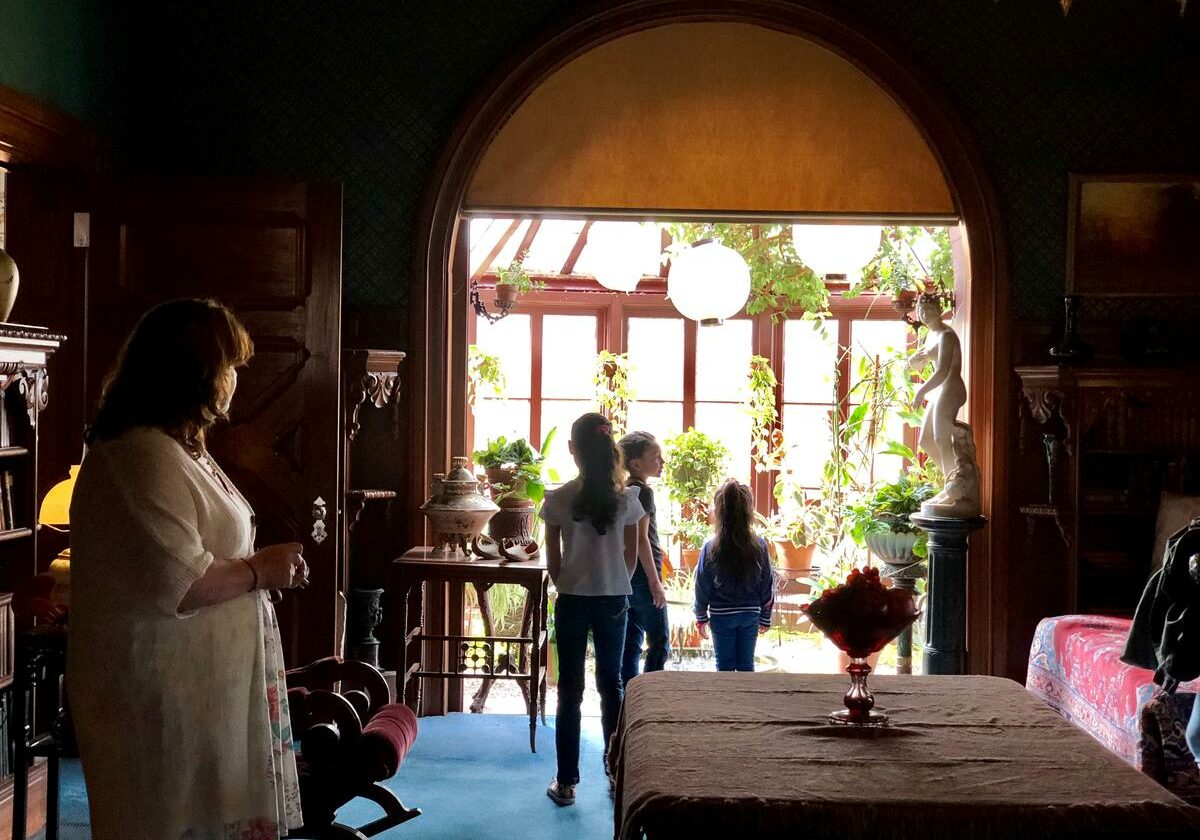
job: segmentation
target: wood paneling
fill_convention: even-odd
[[[94,395],[128,331],[145,310],[166,299],[188,296],[216,297],[241,315],[256,345],[256,354],[240,377],[229,425],[215,429],[211,443],[215,455],[256,510],[258,545],[295,541],[303,543],[313,585],[286,594],[278,609],[288,663],[294,666],[337,651],[341,579],[338,473],[342,447],[339,434],[341,253],[341,193],[337,186],[143,179],[102,183],[94,196],[92,247],[89,259],[92,325],[89,335],[88,388]],[[325,539],[313,538],[314,500],[325,500]]]

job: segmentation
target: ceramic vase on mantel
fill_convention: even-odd
[[[7,252],[0,250],[0,322],[7,322],[14,306],[19,286],[19,271],[15,262]]]

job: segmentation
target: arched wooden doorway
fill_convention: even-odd
[[[1007,541],[1001,514],[1007,507],[1008,344],[1004,338],[1008,305],[1002,225],[994,191],[970,133],[935,85],[860,24],[818,2],[791,3],[778,0],[634,0],[616,7],[594,8],[568,19],[512,58],[466,108],[450,136],[430,182],[420,221],[410,296],[412,333],[408,347],[414,364],[409,381],[413,458],[407,509],[415,511],[425,493],[428,474],[443,469],[464,442],[452,395],[465,393],[465,347],[456,346],[451,265],[466,245],[456,237],[464,200],[473,177],[498,134],[519,107],[554,73],[589,51],[623,37],[673,23],[721,22],[751,25],[796,36],[822,46],[854,65],[901,107],[934,155],[957,213],[968,231],[970,288],[959,300],[967,311],[971,418],[976,431],[985,510],[993,523],[972,542],[968,605],[970,666],[977,673],[1000,672],[1004,661],[1002,614],[994,614],[991,605],[1006,595],[1005,569],[993,558],[1003,558]],[[423,525],[415,516],[409,533],[419,536]]]

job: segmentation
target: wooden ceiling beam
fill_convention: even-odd
[[[483,275],[492,270],[493,263],[506,245],[519,228],[522,223],[522,219],[513,219],[507,230],[502,234],[477,270],[472,275],[471,279],[476,280]]]
[[[585,221],[576,240],[569,253],[561,269],[560,274],[565,276],[571,274],[586,244],[589,231],[594,221],[590,219]]]

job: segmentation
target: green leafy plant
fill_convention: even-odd
[[[751,290],[745,311],[751,316],[770,311],[773,321],[778,323],[794,314],[803,314],[810,317],[821,317],[827,312],[829,295],[825,282],[803,263],[796,253],[790,234],[790,226],[781,224],[746,224],[701,222],[697,223],[677,223],[666,226],[673,240],[667,251],[668,256],[675,255],[698,240],[713,239],[738,252],[746,261],[750,270]]]
[[[472,343],[468,348],[468,383],[467,398],[468,406],[473,407],[481,394],[486,391],[495,398],[506,398],[507,384],[499,356],[485,352]]]
[[[694,428],[665,441],[667,452],[664,467],[664,479],[670,498],[684,507],[684,518],[707,521],[707,515],[713,493],[724,476],[730,453],[726,446]]]
[[[524,266],[524,261],[527,256],[527,252],[520,252],[509,265],[496,268],[497,280],[497,286],[505,285],[513,287],[518,294],[526,293],[531,291],[545,289],[545,283],[532,278]]]
[[[779,541],[787,541],[797,548],[813,544],[825,549],[830,548],[828,537],[830,533],[828,511],[820,502],[809,499],[805,490],[788,475],[781,473],[776,479],[773,489],[778,511],[772,518],[771,531],[773,538]]]
[[[488,440],[485,448],[474,452],[472,457],[476,466],[492,470],[507,470],[512,472],[511,483],[493,483],[494,500],[498,502],[506,499],[531,500],[539,506],[544,497],[546,488],[543,473],[545,457],[557,433],[557,426],[546,434],[540,451],[532,448],[523,437],[509,442],[504,436]],[[558,479],[552,470],[546,475],[553,481]]]
[[[630,365],[627,353],[614,354],[604,349],[597,356],[597,363],[593,381],[595,388],[595,400],[601,411],[609,420],[614,436],[620,437],[627,431],[629,404],[635,398],[629,384]]]
[[[860,278],[845,294],[850,298],[866,291],[874,291],[900,298],[906,295],[935,292],[945,294],[952,292],[954,287],[953,269],[948,228],[931,226],[897,226],[884,228],[879,252],[863,270]],[[919,255],[916,247],[918,240],[927,236],[932,238],[934,247],[926,265]]]
[[[757,472],[765,472],[779,467],[782,450],[782,433],[777,426],[778,418],[776,402],[778,380],[767,358],[755,354],[750,361],[747,395],[742,407],[751,418],[751,456]]]
[[[927,556],[926,533],[911,522],[911,515],[918,512],[922,504],[936,494],[938,485],[928,469],[916,467],[901,475],[896,481],[878,483],[860,500],[847,505],[846,510],[850,535],[859,545],[864,545],[868,533],[914,533],[919,536],[912,553],[918,557]]]
[[[697,550],[701,549],[705,542],[713,535],[713,528],[706,520],[690,519],[682,519],[678,522],[673,524],[671,533],[682,548]]]

